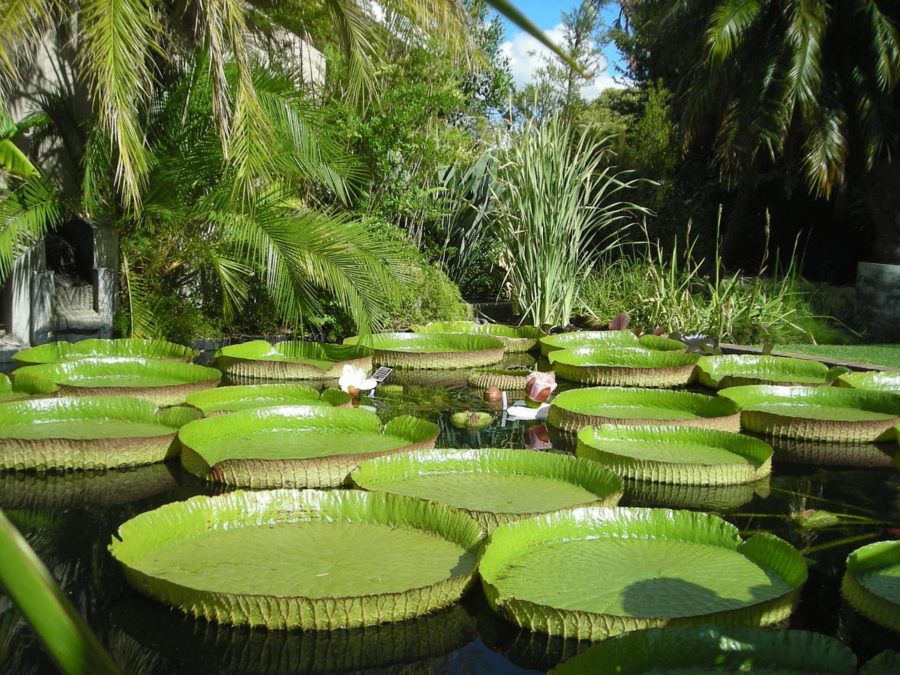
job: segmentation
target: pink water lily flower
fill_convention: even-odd
[[[544,403],[558,386],[553,372],[546,372],[534,371],[527,376],[525,386],[526,395],[532,402],[539,403]]]

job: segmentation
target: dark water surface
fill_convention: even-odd
[[[0,474],[0,502],[118,663],[129,673],[324,673],[347,672],[422,673],[508,673],[543,672],[587,647],[587,643],[554,639],[524,631],[492,615],[476,585],[459,605],[416,621],[349,631],[321,632],[273,632],[224,627],[188,617],[131,591],[106,547],[119,524],[142,511],[211,490],[173,463],[102,474],[30,475]],[[720,490],[666,489],[630,484],[622,504],[700,509],[719,513],[746,532],[771,531],[804,551],[810,563],[810,576],[789,626],[834,635],[849,644],[862,662],[888,647],[898,648],[898,637],[858,616],[841,601],[839,587],[845,559],[850,550],[874,540],[900,537],[900,477],[892,464],[893,447],[870,447],[854,456],[858,462],[883,466],[856,468],[817,466],[829,447],[777,445],[772,479],[761,484]],[[450,380],[435,386],[407,385],[402,397],[382,397],[369,401],[385,419],[398,414],[415,414],[440,423],[439,447],[503,447],[572,452],[573,439],[544,429],[536,423],[496,423],[477,434],[452,428],[449,415],[460,410],[491,410],[478,394]],[[34,636],[5,596],[0,595],[0,673],[29,674],[55,672]],[[846,522],[811,528],[801,523],[811,509],[850,515]]]

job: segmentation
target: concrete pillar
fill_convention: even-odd
[[[900,340],[900,265],[860,262],[857,269],[856,287],[857,291],[857,319],[858,327],[874,338],[893,341]]]
[[[53,337],[53,298],[55,285],[54,280],[54,273],[50,271],[34,272],[32,277],[31,290],[31,331],[30,340],[32,345],[37,345],[52,341]]]
[[[95,309],[98,313],[100,322],[99,337],[104,338],[112,338],[113,324],[115,314],[117,290],[117,270],[108,268],[98,268],[95,273],[96,303]]]

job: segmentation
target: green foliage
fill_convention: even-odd
[[[566,123],[555,117],[537,124],[530,122],[514,134],[496,162],[491,186],[493,227],[502,246],[500,264],[506,270],[514,308],[532,326],[568,324],[576,305],[578,289],[582,281],[591,271],[600,254],[615,247],[622,231],[642,208],[620,200],[621,192],[633,189],[637,182],[615,171],[610,147],[592,139],[587,131],[577,133]]]

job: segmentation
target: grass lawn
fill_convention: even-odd
[[[825,358],[831,358],[856,361],[900,369],[900,344],[858,345],[823,345],[801,344],[784,344],[775,346],[775,350],[779,350],[802,353]]]

